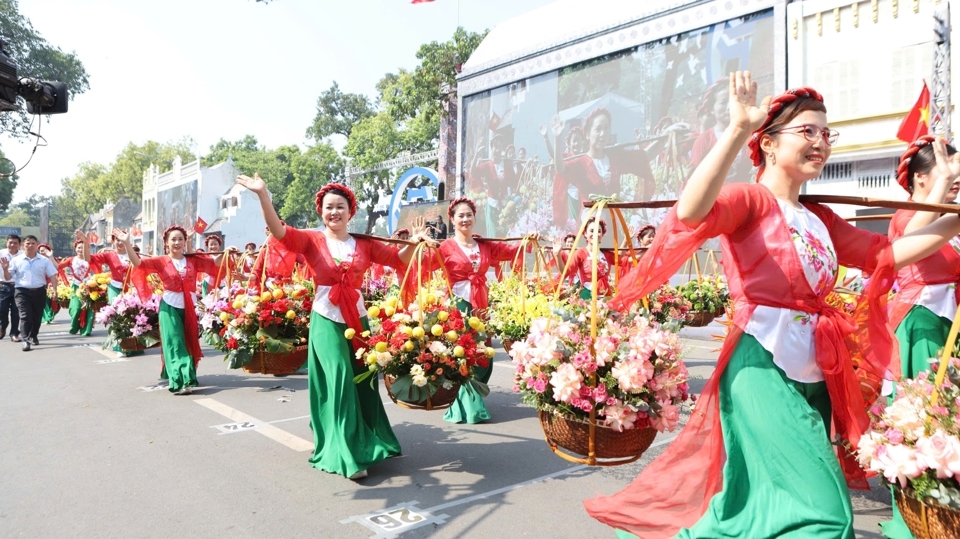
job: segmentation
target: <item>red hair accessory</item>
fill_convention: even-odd
[[[563,238],[564,243],[567,239],[576,240],[576,235],[574,234],[566,234]]]
[[[40,243],[42,244],[38,245],[38,250],[45,247],[50,251],[52,252],[53,251],[52,247],[48,244],[44,243]]]
[[[318,214],[322,214],[322,204],[324,196],[331,191],[339,191],[347,197],[348,205],[351,219],[356,214],[357,208],[357,203],[355,195],[351,189],[344,184],[336,183],[330,183],[321,188],[316,195],[315,206]]]
[[[476,216],[477,211],[475,203],[468,198],[462,197],[452,200],[448,208],[448,218],[452,220],[454,215],[454,210],[459,204],[463,203],[467,204]]]
[[[74,241],[73,245],[74,249],[77,245],[79,245],[83,243],[83,240],[77,240],[75,241]]]
[[[910,186],[909,167],[912,158],[923,148],[936,140],[936,136],[932,135],[923,135],[909,145],[906,151],[901,155],[897,171],[897,183],[909,193],[913,193]]]
[[[186,240],[187,234],[185,229],[181,226],[177,225],[171,225],[165,229],[162,235],[163,242],[166,243],[168,238],[169,233],[173,231],[180,231],[183,235]]]
[[[753,133],[748,143],[750,150],[750,155],[753,165],[760,167],[758,171],[757,178],[762,174],[764,167],[761,163],[760,139],[764,132],[769,126],[776,115],[787,105],[802,97],[812,98],[823,103],[823,96],[813,89],[808,87],[791,89],[784,93],[775,97],[771,102],[767,117],[763,125]]]
[[[652,230],[655,234],[656,228],[655,226],[651,224],[647,224],[647,225],[642,226],[638,231],[635,237],[636,237],[638,241],[639,241],[641,237],[646,230]]]
[[[409,235],[410,233],[409,229],[405,228],[401,228],[401,229],[396,230],[393,234],[394,237],[398,237],[402,234],[406,234]]]
[[[204,246],[209,246],[210,241],[215,241],[221,245],[221,247],[223,243],[219,235],[214,234],[206,237],[204,241]]]

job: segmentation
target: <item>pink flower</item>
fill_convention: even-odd
[[[891,444],[896,445],[903,443],[904,439],[903,433],[898,430],[890,428],[885,431],[884,436]]]
[[[574,398],[578,395],[583,379],[582,374],[571,364],[563,362],[551,376],[550,384],[554,387],[554,397],[557,401],[571,403]]]
[[[637,419],[637,413],[628,407],[621,404],[616,404],[612,405],[608,404],[604,409],[603,413],[605,417],[605,424],[610,427],[618,431],[621,431],[633,428]]]
[[[960,440],[955,436],[949,435],[938,429],[931,437],[922,437],[916,442],[917,460],[923,467],[936,470],[938,478],[943,478],[960,475]]]
[[[539,393],[543,393],[546,389],[546,384],[547,384],[546,380],[542,378],[539,378],[533,381],[532,386],[535,391]]]
[[[897,482],[902,487],[906,487],[908,479],[919,477],[925,469],[917,460],[917,454],[914,449],[904,444],[896,445],[885,444],[879,447],[876,454],[877,460],[882,467],[882,473],[890,483]]]
[[[679,421],[679,412],[678,408],[667,401],[659,401],[661,408],[659,416],[652,420],[652,426],[660,432],[671,432],[676,429]]]
[[[642,389],[647,381],[654,373],[654,368],[653,364],[645,360],[624,360],[614,364],[611,373],[618,381],[620,388],[625,391],[629,391]]]

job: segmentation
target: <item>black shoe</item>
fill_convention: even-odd
[[[11,335],[10,338],[11,342],[21,342],[19,335]]]
[[[22,347],[22,351],[31,351],[31,346],[30,342],[24,342]]]
[[[39,345],[39,342],[37,337],[32,337],[34,338],[29,339],[29,341],[32,345],[37,346]]]

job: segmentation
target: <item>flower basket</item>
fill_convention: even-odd
[[[424,400],[413,402],[398,399],[391,389],[396,380],[396,376],[388,374],[384,374],[384,381],[385,388],[392,401],[403,408],[432,411],[437,410],[442,410],[450,407],[455,401],[458,395],[461,384],[458,382],[452,383],[451,388],[439,387],[436,392],[432,395],[427,396]]]
[[[160,345],[159,321],[159,311],[160,295],[154,295],[142,302],[136,293],[122,293],[116,297],[110,305],[104,305],[97,310],[95,317],[96,322],[105,325],[108,331],[108,336],[103,345],[104,349],[117,345],[123,351],[140,351],[155,347]]]
[[[448,408],[455,399],[461,386],[468,384],[482,396],[489,394],[489,388],[476,378],[476,368],[487,368],[495,353],[494,349],[484,346],[487,336],[485,323],[476,316],[467,316],[457,308],[456,302],[450,294],[447,279],[435,276],[419,285],[417,299],[409,305],[402,306],[402,298],[391,296],[368,310],[369,330],[358,336],[353,328],[348,328],[343,336],[349,340],[359,339],[361,343],[355,354],[358,364],[367,367],[366,371],[354,377],[355,383],[364,383],[369,377],[371,385],[380,372],[384,375],[385,385],[392,400],[402,407],[423,410],[438,410]],[[417,246],[416,256],[421,256],[425,243]]]
[[[598,465],[615,465],[626,464],[638,460],[651,445],[657,434],[657,430],[651,427],[619,431],[599,424],[594,426],[594,454]],[[590,454],[590,423],[571,419],[541,410],[539,417],[546,441],[555,453],[560,448],[576,455],[586,457]]]
[[[213,290],[197,303],[204,342],[225,353],[224,359],[230,369],[240,369],[252,373],[283,375],[294,373],[305,361],[307,354],[307,343],[314,291],[312,282],[284,280],[247,288],[237,281],[225,288]]]
[[[515,366],[514,391],[522,394],[523,401],[537,408],[547,443],[555,454],[567,461],[594,466],[614,466],[636,461],[649,446],[657,432],[674,431],[679,425],[679,407],[689,399],[688,372],[682,360],[678,335],[656,321],[648,311],[634,307],[627,312],[612,311],[596,295],[588,303],[577,299],[530,323],[529,335],[521,342],[514,343],[509,353]],[[601,200],[591,209],[591,213],[602,211],[606,201]],[[651,305],[649,312],[663,312],[663,304]],[[615,209],[614,216],[627,228],[622,215]],[[595,251],[593,274],[598,275]]]
[[[952,539],[960,537],[960,511],[945,506],[924,504],[902,488],[895,488],[894,493],[896,504],[907,526],[917,539]]]
[[[308,345],[295,346],[294,351],[287,353],[272,353],[261,350],[255,353],[253,359],[241,368],[246,372],[254,374],[275,375],[287,375],[295,373],[306,361],[308,354]]]
[[[505,352],[509,354],[512,348],[516,341],[515,341],[508,339],[502,339],[502,345]]]
[[[148,346],[143,344],[142,340],[136,337],[128,337],[123,339],[118,343],[122,351],[141,351],[153,348],[160,347],[161,343],[159,339],[159,334],[154,335],[157,341]]]
[[[57,298],[57,303],[61,309],[68,309],[70,304],[70,299],[68,298]]]
[[[529,331],[531,321],[537,318],[549,316],[554,309],[567,303],[564,299],[554,298],[554,294],[546,291],[552,284],[549,278],[536,273],[526,273],[526,268],[521,266],[520,270],[506,275],[502,279],[491,284],[489,298],[490,305],[485,311],[489,331],[504,343],[504,349],[509,352],[508,342],[515,342],[525,339]]]

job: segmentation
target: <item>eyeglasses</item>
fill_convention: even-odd
[[[786,132],[788,133],[801,134],[807,141],[816,142],[821,138],[831,147],[837,142],[839,135],[838,131],[827,128],[821,128],[818,126],[810,124],[803,124],[803,125],[787,127],[781,129],[773,132],[774,133]]]

